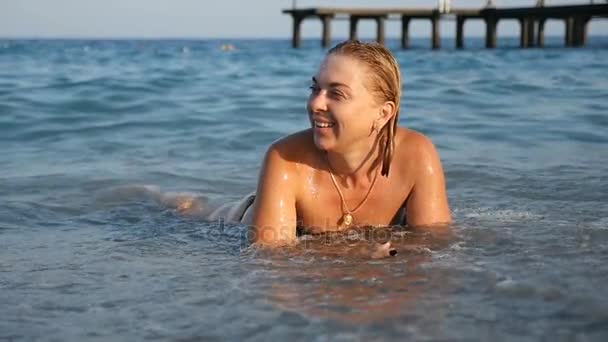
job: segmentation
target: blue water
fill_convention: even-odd
[[[517,49],[517,38],[501,39],[497,50],[482,50],[482,39],[469,39],[465,50],[454,50],[450,39],[439,52],[428,50],[428,39],[413,40],[413,50],[401,51],[396,40],[388,42],[401,63],[404,81],[401,124],[428,134],[438,146],[447,176],[449,199],[455,222],[451,239],[423,232],[395,231],[392,238],[400,253],[392,259],[371,260],[365,252],[366,240],[320,242],[307,240],[299,247],[271,252],[249,247],[245,227],[185,218],[151,200],[111,190],[125,185],[150,184],[167,191],[191,191],[218,201],[234,200],[255,189],[258,169],[265,149],[273,140],[307,126],[305,106],[310,78],[324,53],[317,40],[304,41],[304,49],[292,50],[288,40],[185,41],[0,40],[0,340],[189,340],[240,339],[267,340],[438,340],[459,341],[516,340],[605,341],[608,335],[608,37],[591,37],[587,48],[564,48],[561,36],[547,39],[549,49]],[[231,42],[237,49],[226,53],[220,46]]]

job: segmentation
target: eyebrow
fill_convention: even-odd
[[[344,87],[348,89],[350,89],[351,88],[347,85],[342,83],[337,82],[333,82],[328,85],[331,87]],[[318,84],[318,83],[317,79],[313,76],[312,78],[312,82],[316,84]]]

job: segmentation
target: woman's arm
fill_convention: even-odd
[[[296,180],[293,165],[285,159],[280,147],[273,145],[267,151],[260,174],[254,207],[253,220],[253,242],[264,245],[282,245],[296,242],[296,203],[295,198]]]
[[[406,204],[407,221],[408,225],[417,226],[422,226],[451,223],[451,217],[447,199],[444,173],[439,156],[433,144],[429,139],[422,135],[418,135],[415,140],[417,146],[414,177],[415,177],[415,182]]]

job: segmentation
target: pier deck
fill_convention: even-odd
[[[485,21],[486,27],[486,35],[485,44],[487,48],[496,48],[497,36],[497,25],[500,20],[515,19],[520,22],[520,44],[522,48],[544,45],[544,26],[547,19],[565,20],[565,45],[573,47],[584,46],[587,42],[587,30],[588,22],[595,18],[608,17],[608,4],[592,4],[588,5],[554,6],[544,7],[507,8],[453,9],[446,13],[442,13],[436,8],[425,9],[421,8],[328,8],[324,7],[293,9],[282,10],[284,14],[292,15],[293,21],[293,29],[292,44],[295,49],[301,46],[301,24],[306,18],[319,18],[323,26],[321,43],[323,47],[328,47],[331,41],[331,23],[333,19],[345,19],[350,21],[349,39],[357,39],[357,25],[360,20],[376,20],[377,30],[376,42],[385,43],[385,20],[401,20],[402,24],[401,33],[401,44],[403,48],[409,48],[409,24],[411,20],[417,19],[430,20],[432,25],[431,44],[434,49],[440,48],[440,20],[447,16],[456,17],[456,48],[464,48],[464,22],[469,19],[480,19]]]

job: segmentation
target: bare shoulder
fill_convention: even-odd
[[[311,156],[315,150],[311,129],[308,129],[291,134],[280,139],[271,144],[268,150],[268,154],[277,154],[284,162],[291,163],[295,163],[304,162],[306,158]]]
[[[439,158],[437,150],[430,138],[420,132],[407,128],[399,127],[396,134],[395,157],[395,161],[398,163],[405,163],[409,164],[413,163],[419,166],[429,166],[429,165],[437,162]]]
[[[445,182],[445,177],[438,152],[430,139],[423,134],[409,129],[398,130],[395,157],[399,158],[399,165],[407,176],[413,181],[413,186],[406,202],[407,221],[409,226],[428,226],[449,223],[451,218],[447,197]]]
[[[313,141],[312,132],[309,130],[304,130],[284,137],[276,141],[270,145],[264,158],[259,181],[271,184],[275,187],[279,188],[298,190],[300,182],[298,181],[302,173],[301,171],[313,164],[315,153],[315,146]]]

